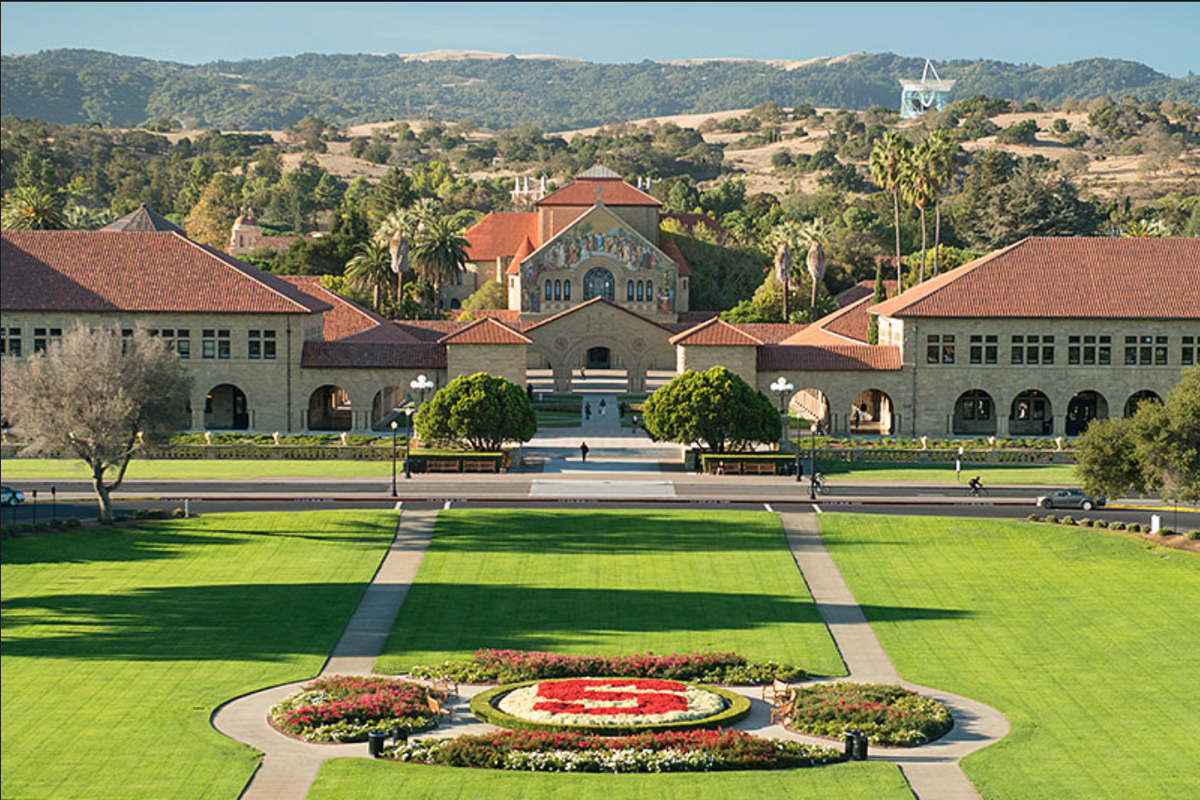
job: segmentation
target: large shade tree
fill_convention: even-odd
[[[116,330],[90,330],[79,325],[67,331],[59,346],[33,355],[22,363],[6,364],[1,381],[3,415],[13,426],[13,433],[30,454],[62,453],[80,458],[87,463],[100,508],[100,520],[106,524],[112,521],[111,493],[121,485],[131,458],[144,450],[153,441],[185,426],[190,382],[176,354],[163,342],[140,330],[125,338]]]
[[[646,429],[652,440],[677,442],[689,446],[698,446],[713,452],[724,452],[743,449],[753,443],[771,443],[779,440],[781,429],[780,415],[769,399],[727,368],[718,366],[704,372],[686,371],[657,391],[645,402],[644,411]]]
[[[526,442],[537,432],[536,418],[526,392],[506,379],[481,373],[459,376],[438,391],[431,400],[423,405],[415,418],[415,429],[425,442],[464,445],[478,451],[496,451],[507,442]]]

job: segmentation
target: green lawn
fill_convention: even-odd
[[[351,511],[213,515],[185,521],[146,522],[142,527],[66,533],[3,542],[0,588],[2,615],[2,780],[4,797],[185,798],[236,798],[256,767],[255,752],[215,732],[208,720],[218,704],[250,691],[311,676],[319,671],[362,595],[395,531],[396,512]]]
[[[964,759],[963,768],[987,798],[1200,798],[1200,712],[1200,556],[1157,547],[1120,533],[1015,522],[822,514],[820,527],[839,567],[899,671],[908,680],[975,698],[1004,711],[1015,728],[1002,742]]]
[[[347,460],[205,459],[190,460],[170,459],[136,459],[131,462],[125,480],[250,480],[262,478],[304,477],[315,478],[352,478],[367,477],[390,478],[392,465],[390,460],[372,461]],[[27,480],[91,480],[85,462],[68,459],[20,459],[3,460],[3,474],[6,481]]]
[[[538,428],[578,428],[582,423],[582,419],[581,414],[577,412],[573,413],[558,411],[537,411],[536,415]]]
[[[377,666],[379,672],[396,673],[411,666],[470,656],[477,648],[488,647],[579,653],[665,653],[704,650],[737,651],[752,659],[778,659],[826,675],[844,674],[843,666],[785,544],[778,517],[761,512],[556,511],[534,512],[475,510],[440,513],[434,537]]]
[[[831,484],[865,482],[925,482],[962,485],[965,493],[967,482],[972,476],[979,476],[985,487],[993,485],[1070,486],[1079,485],[1072,465],[1008,465],[992,464],[986,465],[964,464],[961,477],[956,479],[954,464],[924,464],[920,465],[825,461],[818,459],[818,467],[829,479]]]
[[[368,761],[360,759],[337,759],[325,762],[307,799],[312,800],[390,800],[397,798],[452,800],[477,800],[481,798],[501,798],[505,800],[544,800],[555,797],[574,800],[757,800],[761,798],[803,798],[807,800],[840,800],[869,797],[873,800],[912,800],[913,796],[896,766],[880,762],[861,763],[784,771],[608,775],[557,773],[523,773]]]

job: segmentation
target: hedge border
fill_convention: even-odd
[[[630,735],[646,732],[662,732],[726,727],[740,721],[750,714],[751,706],[750,699],[730,690],[705,684],[689,683],[685,685],[717,694],[729,703],[729,707],[717,714],[703,719],[678,722],[631,726],[597,726],[544,723],[522,719],[508,714],[493,706],[492,702],[511,691],[536,684],[579,679],[573,678],[523,681],[518,683],[504,684],[479,694],[471,699],[471,713],[483,722],[514,730],[565,731],[605,736]]]

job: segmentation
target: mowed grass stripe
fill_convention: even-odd
[[[824,514],[821,529],[837,563],[896,666],[906,679],[972,697],[997,707],[1013,721],[1014,729],[1002,742],[964,759],[963,768],[988,798],[1190,798],[1200,796],[1200,767],[1193,744],[1200,740],[1200,635],[1200,558],[1186,552],[1162,549],[1120,533],[1017,522]]]
[[[841,800],[870,797],[874,800],[912,800],[913,796],[896,765],[879,762],[844,764],[810,769],[738,772],[646,774],[607,774],[529,773],[444,767],[347,759],[325,761],[306,800],[390,800],[399,796],[415,800],[477,800],[481,798],[503,798],[507,800],[546,800],[553,797],[574,800],[748,800],[760,798],[803,798],[807,800]]]
[[[484,647],[608,654],[647,652],[736,651],[753,660],[774,659],[793,663],[819,674],[844,675],[843,665],[787,548],[778,517],[764,512],[556,511],[471,510],[440,513],[434,536],[376,669],[384,673],[400,673],[412,666],[466,657]]]
[[[138,528],[81,531],[4,542],[2,556],[3,687],[0,714],[3,796],[24,798],[65,797],[144,798],[236,797],[256,767],[255,752],[212,730],[209,716],[218,705],[240,694],[317,674],[344,627],[394,535],[396,512],[347,511],[203,516],[199,519],[142,523]]]

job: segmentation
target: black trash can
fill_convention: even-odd
[[[373,731],[368,733],[368,742],[369,754],[374,758],[379,758],[382,756],[386,738],[386,733]]]
[[[844,741],[844,749],[843,754],[844,760],[849,761],[854,760],[855,756],[855,744],[858,737],[854,731],[843,731]]]
[[[856,736],[854,744],[854,755],[853,760],[858,761],[864,761],[868,760],[868,738],[863,734],[856,732]]]

